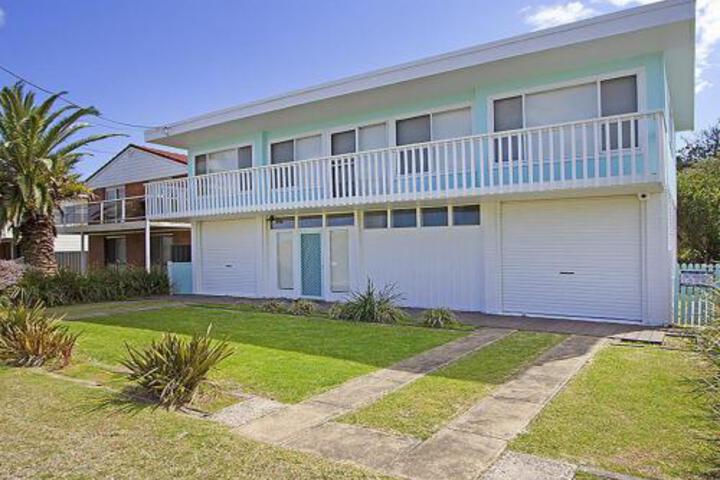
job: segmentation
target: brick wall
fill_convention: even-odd
[[[129,265],[144,267],[145,263],[145,240],[144,233],[131,233],[126,235],[127,261]]]
[[[125,196],[128,197],[144,196],[145,192],[144,183],[140,182],[130,183],[125,185]]]
[[[104,267],[105,258],[104,245],[105,236],[97,236],[93,235],[89,236],[88,255],[88,264],[90,268],[100,268]]]

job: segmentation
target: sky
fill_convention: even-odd
[[[645,3],[653,0],[301,0],[0,0],[0,66],[50,91],[68,91],[67,98],[78,104],[96,106],[105,118],[92,120],[94,133],[121,132],[128,137],[108,139],[94,145],[89,155],[78,167],[84,176],[97,169],[128,143],[143,143],[143,126],[155,126],[315,84],[609,12]],[[698,0],[696,128],[707,127],[720,117],[720,0]],[[0,86],[12,85],[17,79],[0,70]]]

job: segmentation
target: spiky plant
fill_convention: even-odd
[[[352,321],[379,323],[391,324],[406,320],[407,316],[403,310],[396,304],[402,298],[401,294],[396,292],[394,284],[389,284],[378,290],[370,279],[368,279],[365,290],[353,293],[348,301],[342,304],[338,312],[335,313],[339,318]]]
[[[147,348],[139,349],[126,344],[127,356],[121,363],[130,371],[128,378],[137,384],[145,395],[157,401],[159,405],[169,409],[175,409],[192,402],[200,386],[205,383],[211,370],[234,352],[226,342],[212,340],[210,336],[211,326],[205,334],[195,334],[189,339],[184,339],[175,334],[166,333],[158,340],[154,340]]]
[[[33,92],[25,90],[22,82],[0,90],[0,200],[0,226],[8,225],[20,240],[20,247],[25,260],[30,266],[45,274],[53,274],[58,270],[54,252],[54,238],[56,234],[54,213],[63,201],[73,199],[89,191],[81,182],[74,168],[84,154],[79,150],[89,144],[117,135],[113,134],[100,134],[77,138],[77,134],[91,125],[81,121],[86,117],[100,114],[95,108],[84,108],[69,104],[58,108],[54,107],[65,92],[52,95],[38,104]]]
[[[459,323],[456,317],[452,311],[446,308],[436,308],[427,310],[423,314],[423,325],[432,328],[450,328],[459,326]]]
[[[68,331],[67,327],[60,324],[61,318],[48,315],[42,303],[38,302],[32,305],[27,305],[23,303],[14,304],[9,302],[5,302],[0,308],[0,361],[14,366],[29,367],[38,367],[52,361],[57,362],[58,367],[64,367],[70,362],[72,354],[78,335]]]

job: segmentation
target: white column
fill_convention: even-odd
[[[151,248],[150,221],[146,219],[145,232],[145,263],[146,271],[150,273],[151,267]]]
[[[676,215],[676,208],[667,192],[649,194],[640,199],[643,213],[643,239],[642,252],[644,308],[644,322],[653,325],[663,325],[671,322],[674,312],[674,273],[676,262],[676,254],[674,240],[676,233],[674,227],[674,222],[670,223],[670,217]]]
[[[81,271],[83,274],[87,272],[87,252],[85,248],[86,237],[84,233],[85,232],[81,232],[80,237],[80,251],[81,255],[80,259]]]
[[[483,251],[484,286],[483,311],[489,313],[502,313],[502,288],[501,275],[502,265],[501,230],[502,226],[501,209],[501,203],[496,201],[489,201],[481,203],[481,217],[483,237],[483,243],[481,247]]]

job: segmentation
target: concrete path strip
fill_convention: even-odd
[[[285,408],[287,405],[267,398],[254,396],[245,400],[225,408],[216,413],[211,416],[212,420],[222,423],[231,427],[238,427],[276,411]]]
[[[576,466],[563,462],[546,459],[526,454],[508,451],[481,477],[481,480],[515,480],[519,479],[528,480],[571,480],[575,477]]]
[[[250,422],[239,428],[238,432],[253,439],[270,443],[280,444],[308,429],[318,426],[334,418],[373,402],[413,381],[474,351],[496,341],[513,331],[505,329],[488,328],[480,330],[458,340],[445,344],[381,370],[353,379],[331,390],[318,395],[298,404],[288,406]]]
[[[594,354],[602,340],[594,337],[571,336],[544,354],[527,369],[495,390],[473,407],[449,423],[432,437],[402,457],[389,469],[390,473],[419,480],[474,480],[495,461],[506,448],[507,442],[519,434],[552,398]]]

